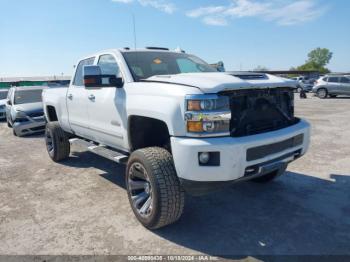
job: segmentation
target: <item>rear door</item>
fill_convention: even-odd
[[[340,80],[340,84],[341,94],[348,95],[350,95],[350,78],[348,77],[341,77]]]
[[[89,133],[89,123],[88,112],[87,108],[89,100],[88,99],[87,91],[84,86],[83,79],[83,67],[86,65],[93,65],[95,57],[91,57],[80,61],[77,67],[73,81],[71,85],[69,86],[67,94],[67,105],[68,109],[69,121],[71,128],[76,134],[86,138],[92,139]]]
[[[89,117],[90,131],[94,141],[110,146],[121,149],[127,149],[123,148],[125,135],[123,130],[126,130],[125,123],[121,120],[126,119],[125,101],[126,100],[124,88],[108,87],[104,87],[104,88],[88,90],[88,113]],[[116,75],[116,77],[121,77],[121,72],[116,57],[112,54],[103,54],[97,58],[97,65],[99,65],[101,69],[101,73],[105,75]]]
[[[329,78],[328,76],[328,83],[327,88],[329,93],[332,94],[340,94],[341,92],[341,90],[339,81],[339,77],[330,76]]]

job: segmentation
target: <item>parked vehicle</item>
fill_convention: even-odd
[[[43,108],[42,101],[42,90],[48,87],[36,86],[34,87],[13,87],[9,90],[7,99],[6,110],[7,122],[8,126],[13,128],[13,134],[17,136],[21,136],[33,134],[44,131],[46,122],[45,121]]]
[[[6,119],[6,100],[8,92],[8,90],[6,89],[0,89],[0,120]]]
[[[48,89],[43,92],[44,111],[48,122],[46,128],[46,142],[48,153],[52,160],[58,162],[70,156],[70,144],[77,144],[92,152],[117,162],[126,164],[126,188],[132,210],[139,221],[146,227],[152,229],[163,227],[178,220],[183,211],[185,197],[184,192],[201,195],[241,181],[269,182],[283,174],[288,164],[305,154],[309,145],[310,127],[308,123],[294,116],[294,81],[266,74],[234,72],[217,72],[211,66],[195,56],[183,53],[171,52],[163,48],[148,48],[139,50],[124,49],[104,51],[87,57],[79,61],[69,88]]]
[[[303,89],[303,91],[308,92],[312,91],[313,85],[314,85],[312,80],[310,80],[304,77],[295,77],[291,79],[297,82],[297,86],[296,90],[299,94]]]
[[[350,94],[350,78],[349,76],[341,75],[329,75],[322,77],[318,80],[317,80],[316,84],[313,89],[313,91],[318,97],[323,99],[329,97],[333,98],[339,95],[345,95],[349,96]]]

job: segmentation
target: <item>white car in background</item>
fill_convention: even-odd
[[[3,89],[2,91],[0,88],[0,120],[2,120],[6,118],[6,102],[8,91],[7,89]]]
[[[300,93],[301,90],[305,90],[303,91],[308,92],[312,91],[313,85],[306,77],[302,76],[303,77],[298,77],[290,78],[293,80],[297,82],[297,87],[296,91]]]
[[[42,102],[42,90],[48,88],[43,86],[35,86],[33,87],[14,87],[10,88],[7,98],[6,107],[6,114],[7,122],[8,126],[13,128],[13,134],[16,136],[21,136],[33,134],[45,131],[45,121]]]

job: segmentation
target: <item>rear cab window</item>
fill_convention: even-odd
[[[83,67],[86,65],[93,65],[94,63],[95,57],[90,57],[92,58],[85,59],[80,61],[77,67],[77,68],[74,79],[73,84],[75,86],[84,86],[83,75]]]

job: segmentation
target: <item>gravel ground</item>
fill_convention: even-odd
[[[136,220],[129,206],[124,183],[124,167],[87,152],[83,152],[74,147],[70,159],[60,164],[52,163],[47,154],[42,135],[23,138],[14,137],[3,121],[0,125],[0,254],[25,255],[95,255],[114,254],[118,255],[135,254],[189,254],[232,255],[240,259],[248,254],[253,255],[322,255],[326,254],[341,255],[350,254],[350,99],[344,98],[322,100],[313,97],[308,99],[296,101],[296,114],[307,119],[312,123],[312,140],[310,150],[306,156],[291,164],[286,175],[269,184],[262,185],[249,182],[238,184],[223,191],[199,198],[187,196],[184,214],[178,223],[166,228],[152,232],[142,227]]]

